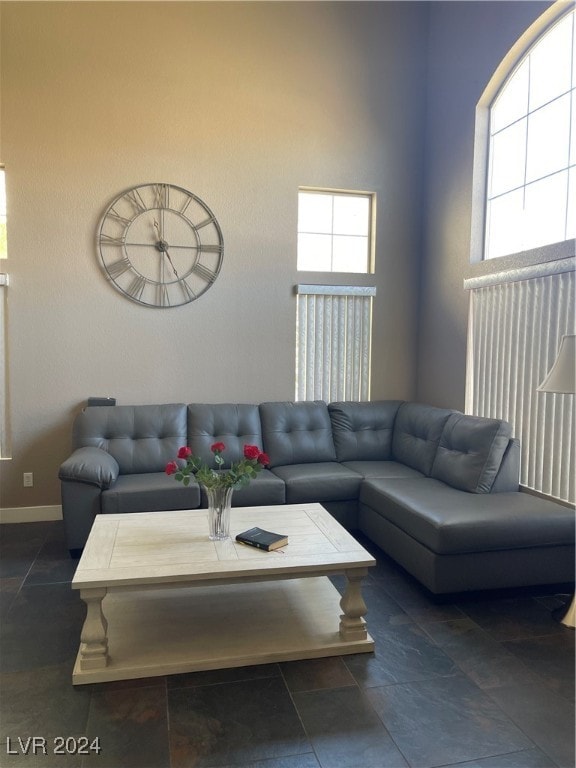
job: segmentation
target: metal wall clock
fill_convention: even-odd
[[[105,212],[98,228],[97,238],[99,251],[103,266],[111,282],[122,294],[141,305],[164,308],[176,307],[194,301],[210,288],[218,276],[223,260],[223,239],[220,227],[213,213],[201,199],[183,188],[168,183],[150,183],[131,188],[114,199]]]

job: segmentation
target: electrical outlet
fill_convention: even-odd
[[[26,487],[33,487],[33,473],[31,472],[25,472],[27,473],[23,473],[23,486]]]

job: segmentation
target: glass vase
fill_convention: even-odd
[[[218,487],[215,488],[205,488],[208,500],[208,509],[209,539],[214,541],[221,540],[225,540],[230,538],[230,512],[233,488],[229,487],[222,488]]]

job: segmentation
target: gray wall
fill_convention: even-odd
[[[550,4],[549,2],[430,2],[430,19],[427,80],[428,94],[425,153],[427,170],[425,185],[425,232],[421,278],[417,382],[418,400],[445,407],[464,408],[468,306],[468,294],[463,289],[463,281],[470,263],[470,236],[475,107],[496,68],[519,37]]]
[[[364,282],[377,284],[378,301],[374,316],[374,397],[412,397],[415,379],[417,280],[420,241],[427,9],[418,3],[231,3],[187,2],[23,3],[2,3],[2,143],[0,157],[8,171],[9,235],[9,308],[10,400],[13,440],[13,461],[2,462],[2,508],[59,504],[58,465],[69,452],[72,419],[89,395],[114,395],[120,403],[269,400],[294,398],[295,284],[323,278],[296,272],[297,188],[301,184],[373,191],[378,195],[376,274]],[[95,231],[106,204],[127,187],[152,181],[165,181],[185,187],[201,197],[217,215],[225,237],[225,263],[216,284],[195,303],[168,311],[141,307],[125,299],[104,280],[95,248]],[[22,472],[34,472],[35,488],[22,489]]]

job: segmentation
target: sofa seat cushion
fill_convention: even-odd
[[[252,479],[248,486],[234,491],[232,495],[232,507],[274,505],[283,505],[286,501],[285,485],[282,479],[277,476],[267,469],[263,469],[259,473],[256,478]],[[201,507],[207,507],[207,496],[205,491],[201,488]]]
[[[275,467],[272,472],[282,479],[286,486],[286,503],[305,503],[331,501],[343,501],[357,498],[362,478],[359,474],[335,462],[321,462],[314,464],[299,464]]]
[[[448,419],[445,425],[431,471],[431,477],[438,479],[457,489],[475,493],[489,493],[499,470],[511,437],[511,427],[509,423],[499,420],[454,413]]]
[[[402,479],[376,479],[364,481],[360,494],[360,505],[366,505],[432,551],[438,554],[456,554],[574,544],[574,512],[567,507],[521,492],[506,492],[494,494],[472,494],[452,488],[435,479],[423,478],[418,480]]]
[[[121,475],[110,489],[103,491],[101,497],[101,511],[105,513],[121,513],[186,509],[197,508],[200,504],[200,488],[195,482],[186,487],[164,472],[139,474]]]
[[[344,466],[361,475],[365,478],[421,478],[425,477],[422,473],[417,470],[400,463],[393,461],[348,461],[343,463]]]

